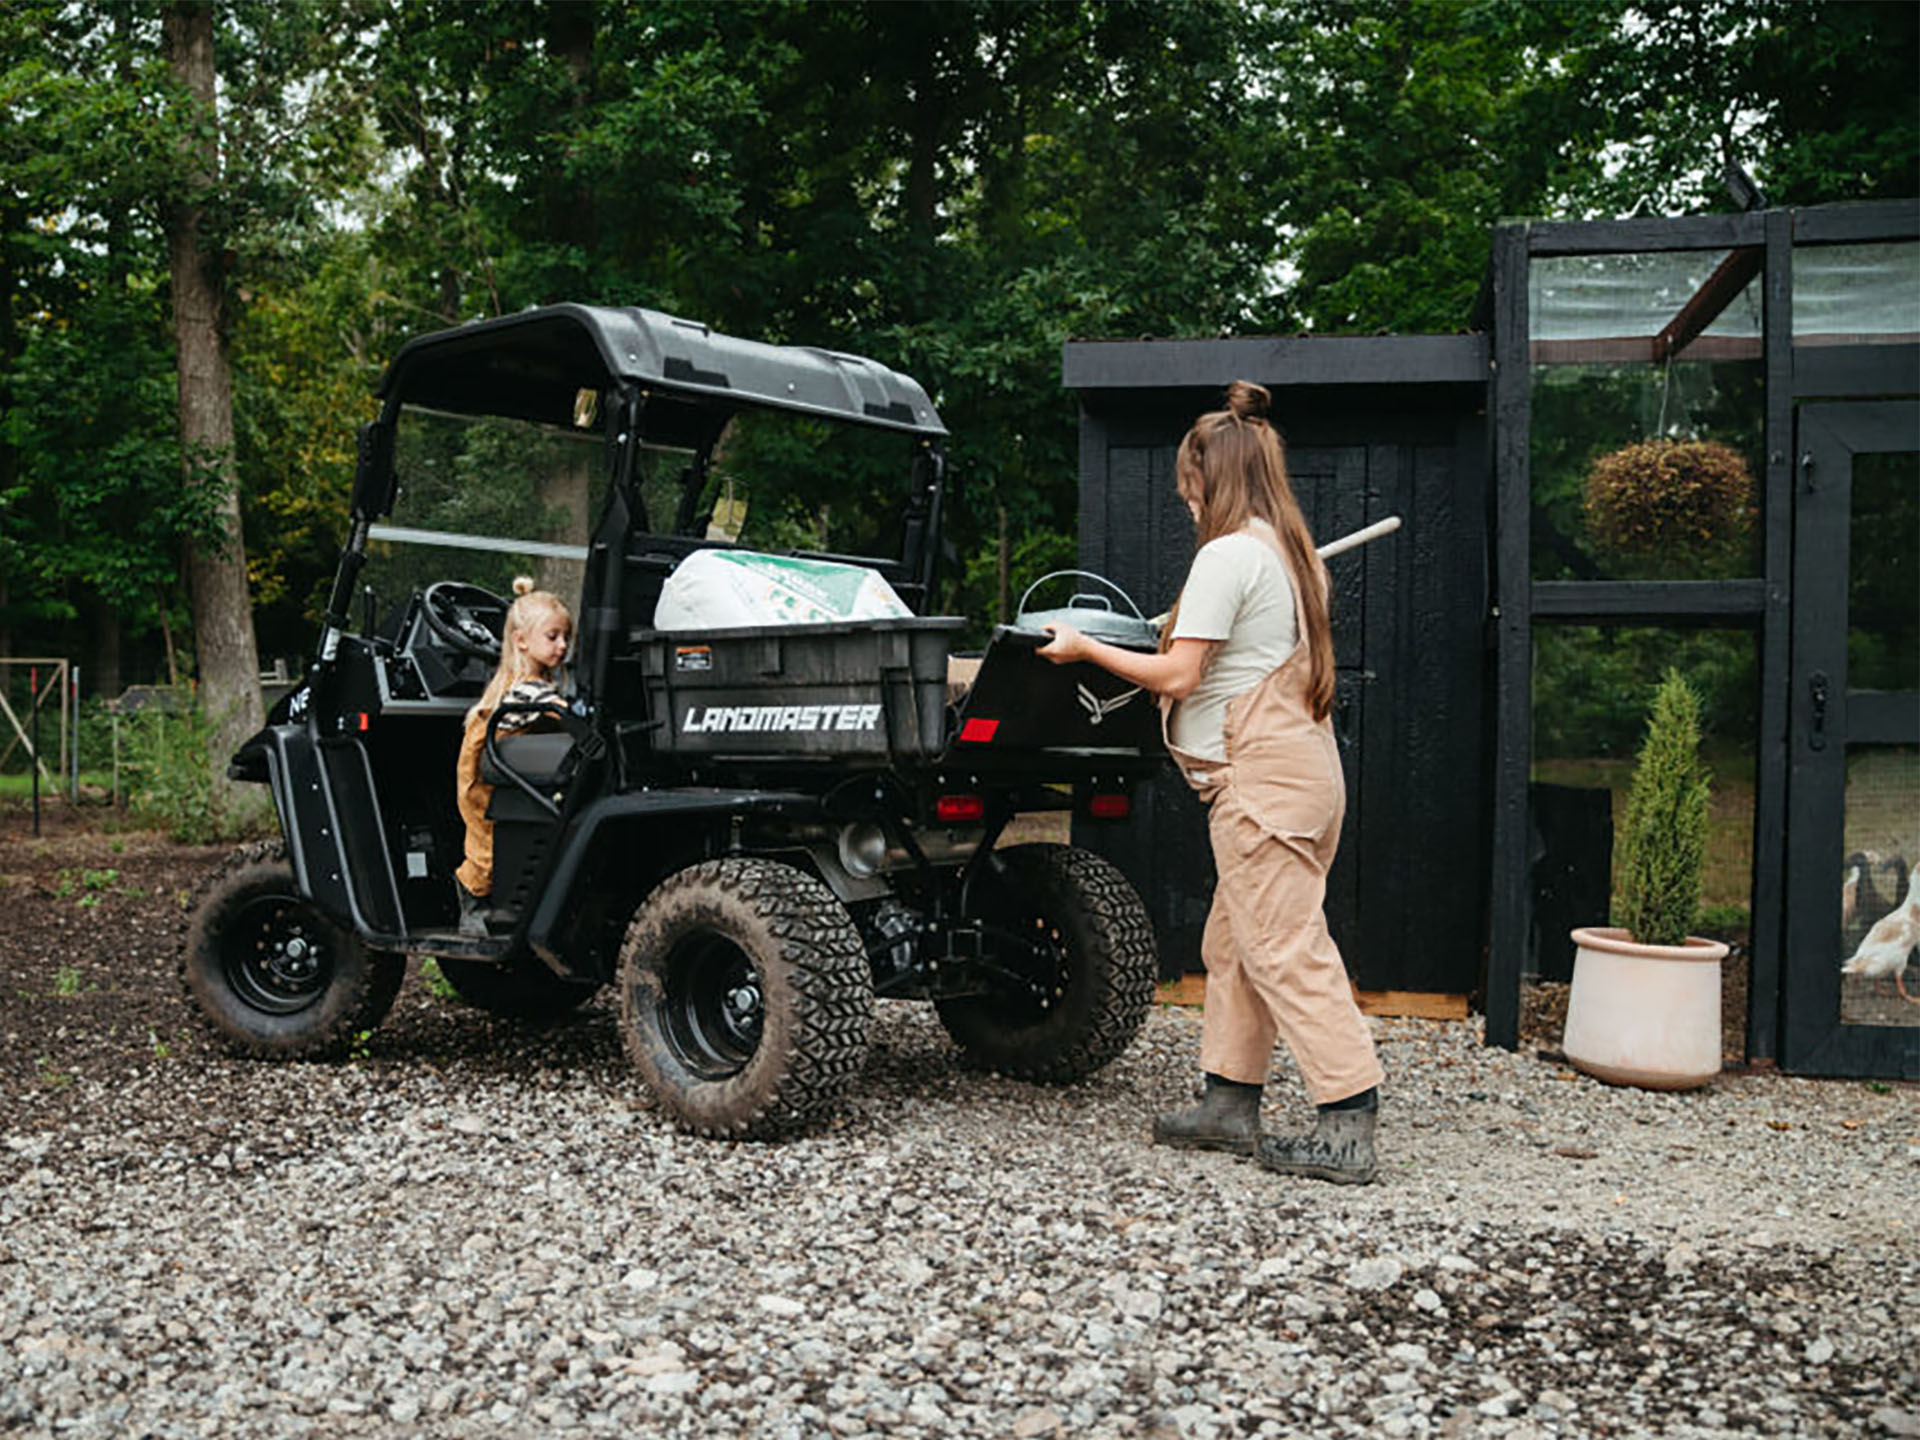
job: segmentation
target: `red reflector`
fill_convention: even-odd
[[[961,742],[970,743],[986,743],[992,740],[998,728],[999,720],[975,717],[966,720],[958,737]]]
[[[1130,813],[1130,796],[1125,793],[1104,793],[1091,796],[1088,806],[1088,811],[1091,817],[1099,819],[1113,819],[1126,818]]]
[[[370,727],[370,720],[368,712],[358,712],[358,729],[363,732],[368,731]]]
[[[972,794],[953,795],[943,795],[936,798],[934,809],[937,820],[946,823],[982,820],[986,811],[983,796]]]

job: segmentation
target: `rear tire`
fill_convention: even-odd
[[[198,887],[178,970],[192,1008],[231,1051],[254,1058],[294,1059],[341,1054],[385,1018],[406,969],[402,956],[368,950],[354,934],[338,925],[299,894],[283,841],[247,845],[235,851]]]
[[[1000,971],[990,974],[988,993],[938,1001],[935,1010],[950,1036],[977,1062],[1002,1074],[1049,1083],[1069,1083],[1095,1072],[1123,1053],[1140,1029],[1151,1007],[1157,971],[1157,949],[1150,919],[1136,891],[1117,868],[1093,853],[1065,845],[1029,844],[997,852],[997,879],[972,907],[1010,940],[992,957]],[[1027,937],[1028,945],[1013,943],[1012,936]]]
[[[602,988],[599,982],[563,978],[536,958],[523,955],[505,964],[435,957],[438,968],[461,1002],[496,1017],[535,1023],[555,1021],[587,1004]]]
[[[730,858],[691,866],[665,880],[640,908],[629,927],[619,960],[620,1029],[629,1056],[654,1094],[682,1125],[704,1135],[768,1139],[806,1126],[835,1108],[865,1062],[873,1001],[871,975],[858,931],[844,907],[821,881],[792,866],[758,858]]]

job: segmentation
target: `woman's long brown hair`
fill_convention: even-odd
[[[1331,711],[1336,681],[1326,570],[1288,480],[1282,441],[1267,419],[1270,393],[1258,384],[1237,380],[1228,387],[1225,408],[1201,416],[1183,439],[1176,454],[1176,478],[1181,499],[1198,503],[1197,547],[1242,529],[1251,518],[1261,518],[1273,527],[1295,582],[1301,643],[1307,646],[1309,707],[1316,721]],[[1170,645],[1178,610],[1177,602],[1162,631],[1162,650]]]

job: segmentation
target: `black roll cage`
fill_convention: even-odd
[[[331,589],[310,678],[318,680],[338,651],[373,525],[391,512],[396,498],[395,435],[402,408],[416,405],[454,414],[511,418],[576,429],[581,393],[592,393],[603,427],[613,482],[592,532],[581,604],[579,685],[587,697],[603,694],[620,612],[629,533],[684,536],[705,533],[698,504],[714,447],[734,414],[757,409],[812,416],[913,437],[915,444],[897,564],[906,588],[922,609],[932,590],[945,483],[944,426],[920,384],[866,358],[813,347],[779,346],[722,335],[701,324],[640,308],[567,305],[541,307],[416,337],[399,350],[376,392],[383,402],[379,417],[360,428],[347,538]],[[635,482],[642,444],[684,446],[696,456],[681,478],[681,500],[669,531],[654,531]]]

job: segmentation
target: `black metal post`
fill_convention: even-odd
[[[35,838],[41,836],[40,778],[40,756],[38,724],[40,701],[36,666],[30,668],[30,718],[29,735],[33,830]]]
[[[1785,848],[1790,670],[1794,376],[1792,305],[1792,212],[1774,211],[1767,214],[1762,310],[1766,418],[1765,427],[1766,460],[1762,509],[1764,608],[1760,633],[1759,700],[1749,937],[1749,985],[1746,1051],[1749,1062],[1778,1059],[1785,903]]]
[[[1494,450],[1493,524],[1495,685],[1492,861],[1485,1001],[1485,1043],[1509,1049],[1517,1048],[1520,992],[1531,925],[1531,892],[1528,868],[1528,795],[1531,741],[1530,728],[1531,624],[1529,465],[1530,389],[1528,289],[1530,256],[1527,225],[1496,228],[1492,254],[1495,306],[1492,391]]]

